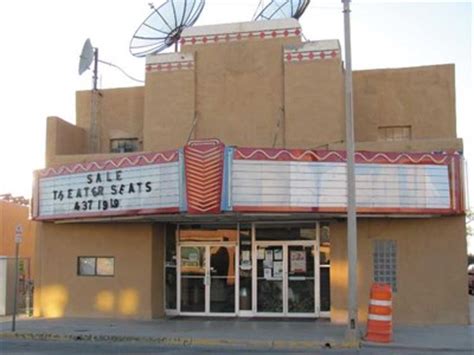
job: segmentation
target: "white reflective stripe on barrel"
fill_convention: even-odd
[[[371,299],[369,303],[370,305],[381,306],[392,306],[392,301],[390,300],[375,300]]]
[[[392,318],[391,315],[379,315],[369,314],[368,317],[369,320],[386,321],[391,321]]]

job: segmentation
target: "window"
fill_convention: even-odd
[[[166,228],[165,249],[165,289],[166,309],[172,310],[176,310],[177,298],[177,285],[176,252],[176,225],[167,224]]]
[[[114,257],[78,257],[78,268],[77,272],[79,276],[114,276]]]
[[[396,242],[393,240],[375,240],[374,243],[373,264],[374,266],[374,282],[386,284],[391,285],[393,293],[397,291],[397,281],[396,262],[397,254]]]
[[[411,140],[411,126],[382,126],[378,128],[378,141],[394,141]]]
[[[240,281],[239,285],[240,307],[240,311],[252,311],[252,246],[251,225],[247,224],[239,224],[240,247],[239,270]]]
[[[273,223],[271,224],[258,224],[256,228],[256,240],[260,241],[266,241],[270,240],[275,241],[280,240],[284,241],[289,240],[316,240],[316,228],[314,223],[304,225],[300,224],[296,226],[291,224],[277,224]]]
[[[320,225],[320,310],[323,312],[329,312],[331,303],[330,286],[330,263],[331,255],[330,232],[330,227],[328,223],[322,222]]]
[[[125,139],[111,139],[110,142],[110,151],[113,153],[121,153],[134,152],[139,151],[139,142],[138,138],[129,138]]]

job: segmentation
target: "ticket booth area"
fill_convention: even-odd
[[[320,222],[302,223],[273,223],[257,222],[258,223],[216,225],[204,224],[200,225],[186,224],[168,225],[166,235],[165,286],[167,315],[198,316],[281,317],[329,317],[330,301],[329,279],[330,269],[330,249],[329,226]]]

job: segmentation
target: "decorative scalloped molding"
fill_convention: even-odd
[[[316,161],[324,162],[325,161],[346,161],[345,154],[337,151],[331,151],[327,152],[323,151],[303,150],[304,151],[292,150],[286,150],[270,151],[266,149],[251,149],[248,153],[244,152],[248,149],[237,148],[235,151],[235,156],[240,159],[251,160],[284,160],[282,159],[298,161],[307,160],[312,158]],[[407,160],[414,164],[419,164],[428,161],[435,164],[445,164],[450,156],[448,155],[441,156],[427,153],[420,154],[396,153],[373,153],[355,152],[355,158],[357,162],[374,163],[376,160],[379,164],[381,160],[386,163],[397,164],[403,160]]]
[[[124,167],[139,166],[144,166],[154,164],[174,162],[178,160],[178,151],[172,151],[166,152],[144,154],[124,157],[95,162],[79,163],[48,168],[38,172],[40,178],[86,172],[120,168]]]

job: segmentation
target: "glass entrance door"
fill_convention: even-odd
[[[222,245],[220,246],[213,246],[209,247],[210,266],[209,273],[210,280],[209,289],[209,309],[210,313],[235,313],[235,296],[236,292],[235,261],[235,246],[228,246]]]
[[[287,245],[287,260],[288,270],[287,275],[288,277],[287,290],[288,313],[295,315],[297,314],[314,313],[315,311],[315,270],[313,250],[314,246],[302,245]]]
[[[318,289],[315,278],[315,244],[310,242],[301,243],[293,242],[280,243],[267,242],[256,245],[256,283],[255,287],[256,313],[260,315],[277,316],[311,317],[316,315],[317,311],[316,305],[319,304]]]
[[[179,312],[183,314],[208,315],[231,315],[236,313],[236,277],[235,273],[236,267],[236,246],[227,244],[213,244],[209,245],[183,245],[180,247],[179,294]]]
[[[257,287],[255,287],[257,300],[256,305],[257,309],[257,313],[270,313],[283,315],[284,311],[284,250],[283,245],[262,245],[257,247],[257,275],[256,279]]]
[[[206,313],[206,286],[208,282],[207,277],[208,267],[207,248],[200,246],[181,246],[180,251],[180,311],[184,313],[190,312],[199,313]]]

